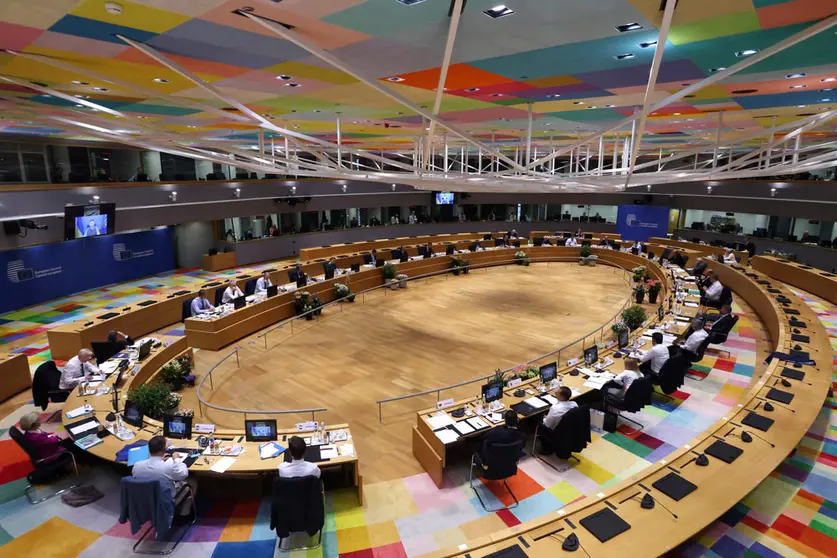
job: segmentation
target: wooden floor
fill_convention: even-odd
[[[254,336],[239,342],[241,367],[237,368],[233,357],[213,373],[214,391],[209,391],[211,403],[242,409],[285,409],[328,407],[328,412],[317,416],[328,423],[350,422],[361,459],[365,482],[377,482],[416,474],[422,470],[411,454],[410,429],[415,423],[415,411],[435,404],[434,394],[384,406],[384,424],[379,424],[376,400],[434,388],[489,374],[496,368],[507,368],[559,348],[600,327],[620,309],[630,293],[623,271],[608,267],[581,267],[575,264],[541,264],[528,267],[513,266],[413,284],[409,289],[377,294],[347,306],[344,312],[328,310],[320,323],[295,321],[293,337],[289,329],[269,335],[268,349]],[[196,354],[197,372],[203,374],[234,347],[217,352],[202,350]],[[218,425],[241,427],[243,416],[212,409],[205,418]],[[478,392],[478,384],[443,393],[442,398],[467,396]],[[198,409],[194,390],[184,390],[183,407]],[[279,426],[290,426],[311,416],[289,415],[279,418]]]

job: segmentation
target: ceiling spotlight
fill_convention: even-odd
[[[622,54],[616,55],[613,57],[618,60],[623,60],[635,58],[635,55],[631,53],[626,53]]]
[[[171,82],[172,81],[167,79],[161,78],[154,78],[153,80],[155,83],[166,84]]]
[[[750,56],[755,54],[759,52],[759,50],[757,49],[748,49],[744,50],[735,52],[735,56],[741,58]]]
[[[792,73],[794,74],[790,74],[786,75],[786,79],[792,79],[805,77],[808,74],[804,73]]]
[[[426,0],[396,0],[400,3],[404,5],[409,6],[421,3],[425,1]]]
[[[486,15],[494,19],[496,19],[507,16],[511,15],[516,12],[510,8],[506,6],[501,4],[494,7],[483,12]]]
[[[297,83],[286,83],[285,86],[292,87],[298,87],[301,85]]]
[[[168,196],[171,202],[176,202],[177,200],[177,193],[176,191],[172,191]]]
[[[574,101],[573,104],[577,105],[581,105],[586,103],[583,101]]]
[[[241,192],[240,188],[235,188],[234,192],[233,193],[233,197],[237,199],[240,198]]]
[[[635,22],[626,24],[620,25],[615,26],[615,28],[619,33],[638,30],[643,28],[643,26]]]
[[[386,77],[387,81],[394,82],[400,82],[405,81],[405,78],[397,76],[392,77],[387,78]]]
[[[93,87],[92,89],[93,91],[104,92],[105,92],[110,90],[108,88],[98,87]]]
[[[775,188],[771,188],[770,193],[771,191],[771,197],[775,197],[777,192],[777,189]]]
[[[830,78],[825,78],[820,81],[822,82],[832,82],[837,81],[837,78],[833,77],[828,77]]]
[[[70,83],[77,85],[89,85],[89,83],[87,82],[75,80],[74,80]]]
[[[650,192],[651,190],[651,186],[649,183],[647,186],[647,191]]]
[[[655,41],[643,42],[638,44],[639,47],[644,49],[647,48],[658,45],[658,41],[654,40]]]
[[[345,184],[344,183],[341,187],[341,190],[344,194],[347,190],[347,185]]]
[[[391,190],[394,191],[396,190],[396,184],[392,184],[391,186]]]
[[[291,194],[295,194],[297,190],[297,187],[295,186],[291,186]]]
[[[100,196],[98,195],[93,195],[92,200],[93,203],[97,203],[100,199]]]
[[[475,92],[479,91],[479,88],[475,87],[467,89],[466,88],[466,92]]]
[[[709,194],[713,193],[712,192],[713,187],[711,186],[707,186],[707,193]]]
[[[788,87],[791,89],[800,89],[805,88],[808,86],[804,85],[796,85]]]
[[[292,78],[292,76],[286,75],[277,75],[275,79],[286,81],[291,80]]]
[[[724,67],[718,67],[716,68],[711,68],[709,71],[713,73],[726,70],[728,68]]]

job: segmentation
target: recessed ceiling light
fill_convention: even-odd
[[[804,73],[792,73],[794,74],[790,74],[786,75],[786,79],[792,79],[805,77],[808,74]]]
[[[800,89],[805,88],[808,86],[804,85],[795,85],[788,87],[791,89]]]
[[[759,50],[757,49],[746,49],[744,50],[735,52],[735,56],[741,58],[750,56],[755,54],[759,52]]]
[[[301,85],[297,83],[286,83],[285,86],[292,87],[298,87]]]
[[[711,72],[716,72],[723,71],[727,69],[726,67],[719,67],[715,68],[711,68],[710,71]]]
[[[72,84],[81,85],[89,85],[89,83],[87,82],[75,80],[71,81]]]
[[[504,95],[501,93],[496,93],[491,95],[493,96],[491,97],[500,97]]]
[[[797,105],[796,108],[805,108],[808,106],[806,105]]]
[[[578,105],[585,104],[584,101],[577,101],[573,102],[573,104]]]
[[[821,98],[819,102],[830,102],[833,100],[830,98],[823,98],[822,100]]]
[[[425,1],[426,0],[396,0],[400,3],[404,5],[409,6],[421,3]]]
[[[820,81],[822,82],[832,82],[837,81],[837,78],[833,77],[828,77],[830,78],[825,78]]]
[[[615,26],[615,28],[619,33],[638,30],[643,28],[643,26],[637,23],[633,22],[632,23],[624,24]]]
[[[291,80],[292,78],[292,76],[286,75],[277,75],[275,79],[286,81]]]
[[[608,104],[603,106],[606,108],[613,108],[617,106],[613,104],[612,104]]]
[[[471,88],[466,89],[467,92],[475,92],[479,91],[479,88],[475,87]]]
[[[613,57],[618,60],[622,60],[635,58],[635,55],[631,53],[626,53],[622,54],[616,55]]]
[[[91,89],[95,91],[104,92],[109,91],[109,89],[108,88],[98,87],[94,87]]]
[[[75,107],[82,108],[85,106],[81,104],[76,104]]]
[[[74,95],[74,97],[79,98],[85,99],[89,99],[91,97],[84,95]]]
[[[394,77],[385,78],[388,80],[386,81],[395,82],[400,82],[405,81],[405,78],[397,76],[392,76]]]
[[[484,11],[483,13],[491,18],[496,19],[510,15],[516,12],[506,6],[501,4],[489,9]]]
[[[162,78],[155,78],[152,80],[156,83],[164,84],[172,82],[170,80]]]
[[[644,49],[647,48],[658,45],[658,41],[654,40],[655,41],[643,42],[638,44],[639,47]]]

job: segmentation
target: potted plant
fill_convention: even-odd
[[[646,291],[645,287],[642,282],[638,282],[634,290],[636,304],[643,304]]]
[[[635,305],[622,312],[622,322],[627,326],[630,331],[632,331],[640,327],[645,321],[647,317],[644,309],[640,306]]]
[[[160,377],[164,383],[169,385],[173,391],[179,390],[185,385],[194,385],[196,377],[190,373],[193,367],[191,357],[188,353],[172,360],[162,367],[160,373]]]
[[[530,260],[526,252],[521,250],[515,253],[515,257],[517,261],[518,265],[530,266]]]
[[[583,245],[580,249],[580,254],[579,265],[586,265],[595,266],[598,256],[593,256],[591,246],[587,245]]]
[[[658,295],[661,290],[662,286],[660,281],[656,280],[650,280],[646,282],[646,286],[648,294],[649,302],[653,304],[656,303]]]
[[[463,274],[468,274],[470,270],[470,260],[463,260],[462,271]]]
[[[633,277],[633,282],[640,282],[646,277],[647,273],[645,266],[638,266],[632,269]]]
[[[142,410],[143,414],[154,419],[159,420],[165,415],[173,412],[178,406],[180,402],[180,396],[171,392],[169,388],[163,383],[147,383],[130,390],[128,398],[132,401]]]
[[[342,283],[335,283],[333,287],[335,298],[340,299],[344,299],[350,302],[354,302],[355,296],[347,285]]]
[[[629,329],[625,322],[621,321],[616,321],[611,325],[611,329],[614,335],[614,341],[618,341],[619,334],[622,332],[629,331]]]
[[[385,283],[389,288],[393,289],[397,288],[397,280],[396,278],[398,274],[397,268],[394,264],[388,263],[381,266],[382,274]]]
[[[494,382],[502,382],[504,381],[505,373],[500,369],[495,369],[495,371],[493,377],[491,381]]]
[[[459,256],[454,256],[451,261],[451,269],[453,275],[458,276],[462,272],[465,265],[465,261]]]
[[[406,289],[407,287],[407,281],[409,276],[407,274],[401,273],[396,276],[398,283],[399,288]]]

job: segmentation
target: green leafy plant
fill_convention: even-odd
[[[635,305],[622,312],[622,320],[627,327],[632,331],[640,327],[647,318],[645,310],[641,306]]]
[[[340,299],[344,298],[350,302],[354,302],[355,296],[352,292],[348,285],[341,283],[335,283],[333,287],[333,291],[336,298]]]
[[[621,333],[619,332],[627,331],[629,330],[628,326],[622,321],[615,321],[611,326],[611,330],[616,334]]]
[[[397,268],[394,264],[386,263],[381,267],[383,278],[386,280],[390,280],[395,279],[398,273]]]
[[[172,360],[162,367],[160,373],[159,378],[165,383],[175,390],[179,390],[185,385],[193,385],[196,377],[190,373],[194,367],[190,353],[187,353]]]
[[[495,369],[494,376],[493,374],[492,382],[503,382],[505,376],[505,372],[504,372],[500,369]]]
[[[582,258],[586,258],[592,255],[592,250],[591,246],[587,245],[583,245],[580,249],[580,255]]]
[[[639,282],[648,276],[646,266],[638,266],[632,269],[633,277],[634,282]]]
[[[530,266],[530,259],[525,251],[522,250],[515,253],[515,257],[519,265]]]
[[[180,396],[174,393],[163,383],[147,383],[130,390],[128,397],[132,401],[142,410],[143,414],[157,420],[161,419],[164,415],[172,413],[178,406],[180,402]]]
[[[451,261],[451,267],[453,275],[459,275],[464,269],[467,264],[460,256],[454,256]]]

